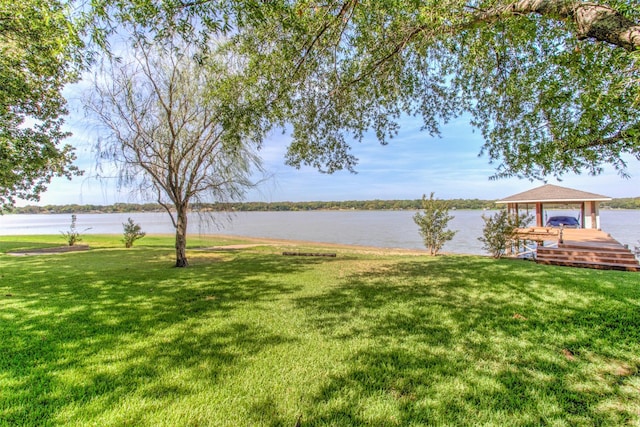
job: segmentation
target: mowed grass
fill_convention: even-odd
[[[203,247],[241,242],[192,237],[189,269],[175,269],[171,237],[147,236],[132,249],[123,249],[118,236],[84,236],[92,250],[72,253],[16,257],[3,252],[62,244],[61,236],[0,237],[0,425],[133,426],[227,426],[362,425],[385,426],[452,425],[638,425],[640,421],[640,274],[542,266],[529,262],[470,256],[385,255],[332,248],[337,258],[281,256],[282,247],[264,246],[232,250],[199,250]],[[299,250],[321,252],[328,248],[307,246]]]

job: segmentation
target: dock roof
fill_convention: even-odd
[[[510,196],[495,202],[499,204],[516,203],[550,203],[573,202],[598,201],[608,201],[612,200],[610,197],[593,193],[573,189],[549,184],[548,184],[523,192]]]

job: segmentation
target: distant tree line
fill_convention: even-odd
[[[221,208],[225,210],[242,211],[294,211],[317,210],[415,210],[421,208],[422,204],[421,199],[409,200],[379,200],[321,201],[299,202],[252,202],[236,203],[225,205],[206,205],[202,206],[202,210],[217,210]],[[482,209],[495,207],[494,201],[474,199],[454,199],[449,201],[451,208],[460,209]]]
[[[414,200],[362,200],[340,201],[280,202],[245,202],[223,203],[199,203],[191,205],[194,211],[295,211],[318,210],[415,210],[421,208],[421,199]],[[126,203],[118,203],[111,205],[94,205],[90,204],[82,205],[75,204],[63,205],[55,205],[15,207],[10,213],[29,214],[51,213],[49,214],[70,213],[120,213],[143,212],[166,212],[159,204],[151,203],[144,204]],[[448,201],[451,208],[460,209],[476,209],[495,208],[494,201],[474,199],[453,199]]]
[[[340,201],[280,202],[249,202],[198,204],[193,204],[193,210],[202,212],[209,211],[215,212],[230,211],[300,211],[323,210],[416,210],[421,209],[422,205],[421,199],[413,200],[358,200]],[[27,214],[119,213],[148,212],[165,212],[164,208],[155,203],[138,204],[132,203],[117,203],[110,205],[95,205],[91,204],[81,205],[76,204],[15,207],[10,213]],[[469,199],[448,199],[447,202],[450,209],[465,209],[478,210],[499,208],[493,200]],[[601,205],[603,209],[640,209],[640,197],[633,198],[618,198]],[[562,208],[567,207],[562,205],[554,206],[550,205],[549,208]]]
[[[61,214],[84,213],[122,213],[145,212],[166,212],[159,204],[155,203],[140,204],[122,203],[117,203],[110,205],[77,204],[57,205],[52,205],[38,206],[30,205],[22,207],[15,207],[8,213],[27,214]]]
[[[617,198],[607,203],[603,203],[601,206],[604,208],[619,209],[640,209],[640,197],[636,197],[634,198]]]

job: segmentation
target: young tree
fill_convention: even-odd
[[[432,192],[428,200],[424,194],[422,198],[422,206],[423,212],[418,212],[413,216],[414,221],[419,227],[421,236],[423,237],[424,243],[430,255],[436,255],[448,240],[449,242],[455,235],[457,231],[447,230],[448,222],[454,217],[449,215],[449,209],[446,201],[434,199],[434,193]]]
[[[523,214],[517,216],[511,215],[505,210],[501,210],[491,216],[481,215],[485,224],[483,228],[483,236],[477,239],[484,243],[483,248],[489,252],[495,258],[501,258],[506,252],[508,247],[512,246],[516,239],[515,234],[515,229],[524,227],[532,221],[533,217]]]
[[[61,233],[64,237],[66,241],[69,246],[74,246],[78,242],[82,241],[81,234],[78,230],[76,225],[77,217],[74,213],[71,216],[71,222],[70,227],[68,231],[61,231]],[[91,228],[88,228],[83,231],[87,231]]]
[[[125,244],[125,248],[131,248],[136,240],[143,238],[147,234],[144,232],[139,224],[135,223],[133,219],[129,217],[126,223],[123,223],[123,243]]]
[[[0,0],[0,87],[0,211],[14,206],[16,197],[28,200],[38,200],[40,195],[54,176],[64,176],[69,177],[81,174],[72,162],[76,158],[70,145],[59,146],[63,139],[70,134],[62,130],[63,118],[67,113],[62,91],[65,85],[78,79],[78,71],[82,64],[81,50],[82,46],[75,27],[68,15],[68,7],[65,2],[53,0],[22,0],[18,2]]]
[[[260,123],[252,120],[252,108],[244,102],[244,93],[227,58],[208,54],[192,44],[178,41],[170,36],[149,44],[143,39],[137,39],[134,49],[122,59],[109,56],[103,69],[103,73],[96,81],[92,97],[85,102],[107,132],[108,137],[100,142],[97,150],[102,159],[111,160],[119,165],[121,185],[134,185],[147,195],[154,195],[170,216],[175,230],[176,267],[187,267],[188,261],[186,253],[188,213],[193,202],[231,201],[240,198],[251,184],[250,177],[253,171],[260,168],[260,162],[255,152],[256,144],[262,137]]]

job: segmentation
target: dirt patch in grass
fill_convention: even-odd
[[[73,252],[80,251],[84,251],[89,249],[89,245],[76,245],[70,246],[66,245],[66,246],[51,247],[45,248],[39,248],[24,250],[7,252],[8,255],[20,256],[31,255],[40,255],[55,254]]]

